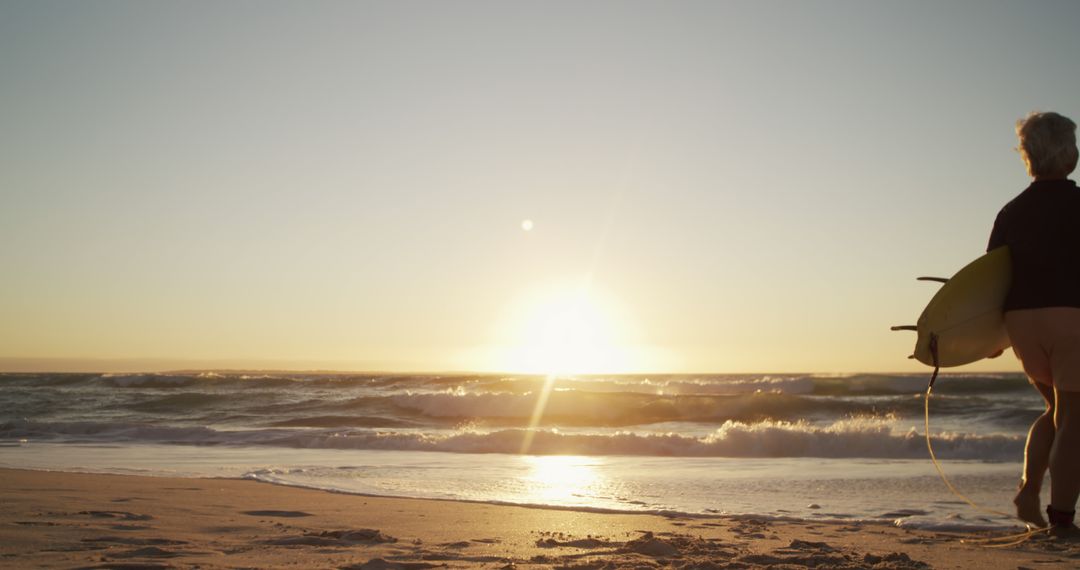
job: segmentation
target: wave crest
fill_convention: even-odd
[[[924,436],[913,429],[906,433],[893,433],[886,419],[863,418],[839,421],[823,427],[800,422],[769,421],[753,423],[729,421],[707,436],[697,437],[675,433],[639,433],[624,431],[607,434],[583,433],[565,433],[558,430],[506,429],[486,432],[470,430],[447,432],[309,429],[272,429],[223,431],[202,427],[157,426],[139,424],[83,422],[53,423],[19,421],[0,424],[0,439],[19,439],[78,441],[136,441],[177,443],[192,445],[261,445],[298,448],[427,451],[459,453],[520,453],[526,436],[532,440],[527,453],[538,455],[632,455],[641,456],[777,458],[790,457],[919,459],[927,457]],[[1024,438],[1020,436],[945,433],[931,437],[940,459],[998,461],[1014,459],[1023,451]]]

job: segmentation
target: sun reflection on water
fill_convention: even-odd
[[[524,456],[530,471],[524,477],[531,502],[561,504],[573,503],[588,504],[598,488],[604,486],[604,479],[597,469],[597,459],[578,456]]]

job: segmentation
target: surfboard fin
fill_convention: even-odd
[[[921,276],[916,279],[920,281],[930,281],[942,283],[946,283],[950,280],[946,278],[937,277]]]
[[[915,325],[904,325],[902,326],[894,326],[890,327],[890,331],[917,331],[918,327]]]

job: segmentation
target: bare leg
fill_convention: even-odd
[[[1080,493],[1080,426],[1080,392],[1074,392],[1055,390],[1056,404],[1055,421],[1056,433],[1050,455],[1051,495],[1051,505],[1055,510],[1068,512],[1074,510]]]
[[[1049,464],[1052,447],[1055,440],[1055,427],[1054,423],[1055,399],[1053,388],[1036,382],[1031,383],[1040,393],[1046,402],[1047,410],[1034,421],[1029,431],[1025,449],[1023,480],[1013,501],[1016,506],[1018,518],[1041,528],[1047,524],[1043,516],[1040,504],[1040,494],[1044,476]]]

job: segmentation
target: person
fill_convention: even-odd
[[[991,233],[988,250],[1009,246],[1012,260],[1012,283],[1004,305],[1005,325],[1015,353],[1029,379],[1045,401],[1047,410],[1033,422],[1026,440],[1023,476],[1014,501],[1018,518],[1043,528],[1047,523],[1040,509],[1040,493],[1045,472],[1049,469],[1051,480],[1050,502],[1046,509],[1050,524],[1059,532],[1074,533],[1073,519],[1080,487],[1080,189],[1067,177],[1077,167],[1076,123],[1058,113],[1033,113],[1017,122],[1018,150],[1034,182],[999,211]]]

